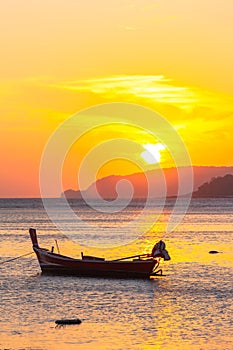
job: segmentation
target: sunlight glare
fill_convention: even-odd
[[[141,155],[142,157],[148,164],[152,164],[159,163],[161,159],[161,156],[160,151],[164,150],[165,148],[165,146],[163,144],[159,143],[157,144],[149,144],[143,145],[143,148],[147,151],[142,152]]]

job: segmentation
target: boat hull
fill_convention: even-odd
[[[83,269],[71,268],[61,267],[57,269],[51,266],[41,267],[42,273],[43,275],[62,276],[67,276],[88,277],[96,277],[109,278],[142,279],[147,279],[154,275],[152,274],[154,273],[143,273],[135,271],[131,271],[115,270],[114,271],[100,270],[95,269],[91,271],[92,270],[81,268]]]
[[[149,278],[153,273],[154,269],[157,264],[157,261],[153,259],[146,260],[122,261],[102,261],[88,260],[74,259],[58,254],[52,253],[48,251],[41,248],[37,248],[33,247],[36,254],[43,274],[52,275],[62,275],[79,276],[100,277],[123,278]]]

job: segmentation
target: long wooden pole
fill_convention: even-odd
[[[57,240],[55,239],[56,246],[57,248],[58,254],[60,254],[60,251]]]
[[[113,260],[111,261],[119,261],[129,259],[135,258],[139,257],[137,258],[144,257],[151,257],[151,254],[139,254],[141,255],[137,255],[126,257]]]

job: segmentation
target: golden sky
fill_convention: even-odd
[[[42,151],[49,137],[56,127],[70,116],[84,108],[107,102],[132,102],[151,108],[167,118],[184,140],[194,165],[232,165],[233,161],[232,135],[233,131],[233,2],[229,0],[157,0],[130,0],[79,0],[40,0],[9,0],[1,3],[0,20],[0,41],[1,53],[0,76],[0,144],[1,148],[0,197],[28,197],[39,196],[38,173]],[[73,187],[72,160],[68,166],[70,177],[66,182]],[[129,173],[137,168],[124,165],[124,173]],[[107,167],[102,175],[120,168],[119,164],[114,168]],[[161,151],[161,162],[167,167],[165,152]]]

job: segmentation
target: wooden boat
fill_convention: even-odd
[[[112,260],[106,260],[102,258],[91,256],[86,256],[81,253],[81,259],[77,259],[55,253],[51,250],[39,247],[36,230],[30,227],[29,231],[34,251],[36,254],[43,274],[58,275],[70,275],[81,276],[102,277],[125,278],[148,278],[159,274],[162,275],[162,270],[158,269],[160,261],[159,259],[170,260],[170,257],[165,248],[165,244],[163,241],[159,241],[153,248],[151,254],[144,254]]]

